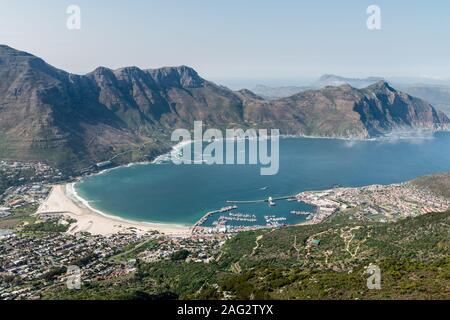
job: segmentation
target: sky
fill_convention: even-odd
[[[302,84],[323,74],[337,74],[345,76],[421,77],[450,78],[450,0],[341,0],[309,0],[132,0],[128,1],[82,0],[0,0],[0,43],[37,55],[57,67],[73,73],[84,74],[100,66],[115,68],[134,66],[145,68],[179,65],[187,65],[196,69],[203,77],[232,87],[252,83],[288,85]],[[368,30],[366,22],[369,16],[366,11],[369,5],[378,5],[381,11],[381,30]],[[81,10],[81,29],[71,31],[66,27],[69,16],[66,11],[69,5],[78,5]]]

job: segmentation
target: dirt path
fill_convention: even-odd
[[[345,251],[347,251],[353,259],[357,258],[358,253],[361,246],[364,243],[371,237],[371,231],[370,229],[367,235],[366,238],[360,241],[356,242],[356,246],[352,253],[351,246],[353,241],[355,237],[355,233],[352,231],[356,231],[362,228],[362,226],[357,226],[352,228],[347,228],[341,229],[340,237],[342,238],[345,244]]]
[[[257,237],[255,241],[256,246],[253,248],[251,256],[254,256],[256,253],[256,251],[259,247],[259,241],[260,241],[263,239],[263,235],[261,235]]]

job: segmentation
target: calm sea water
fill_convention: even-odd
[[[321,190],[338,186],[354,187],[372,184],[386,184],[403,182],[419,176],[439,172],[450,171],[450,133],[436,133],[434,137],[410,139],[354,142],[341,140],[323,139],[286,138],[280,141],[280,170],[276,176],[261,176],[259,165],[187,165],[177,166],[170,163],[137,165],[112,170],[102,174],[86,178],[76,185],[77,192],[95,208],[108,213],[132,220],[183,224],[192,224],[209,211],[215,210],[228,205],[226,200],[256,200],[295,194],[307,190]],[[258,223],[263,222],[263,215],[274,215],[287,217],[287,223],[297,223],[305,218],[289,213],[293,210],[312,210],[309,206],[298,202],[279,201],[275,207],[269,207],[266,203],[239,205],[237,212],[254,214],[258,216]]]

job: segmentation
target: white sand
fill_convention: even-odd
[[[190,235],[190,227],[181,225],[140,222],[136,222],[105,214],[88,207],[88,205],[82,203],[73,191],[73,184],[67,185],[59,185],[53,186],[52,190],[48,198],[42,203],[36,214],[45,213],[60,213],[78,221],[70,226],[68,233],[73,234],[80,232],[88,232],[95,235],[104,235],[106,236],[126,231],[130,231],[133,227],[137,233],[144,233],[148,231],[158,231],[167,235],[174,236],[181,236],[185,237]]]

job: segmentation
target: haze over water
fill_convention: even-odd
[[[192,225],[208,211],[216,210],[229,205],[226,200],[258,200],[295,194],[303,191],[328,189],[335,186],[356,187],[374,184],[387,184],[404,182],[426,174],[450,171],[450,133],[435,133],[434,138],[373,141],[351,141],[327,139],[288,138],[280,140],[280,169],[278,174],[273,176],[261,176],[259,165],[176,165],[169,163],[137,165],[115,169],[104,173],[86,178],[75,186],[78,194],[88,201],[92,207],[107,213],[133,220]],[[264,215],[278,215],[287,217],[287,223],[301,222],[304,218],[289,213],[293,210],[306,210],[311,209],[301,203],[281,201],[273,208],[264,203],[239,206],[238,212],[258,215],[258,224]]]

